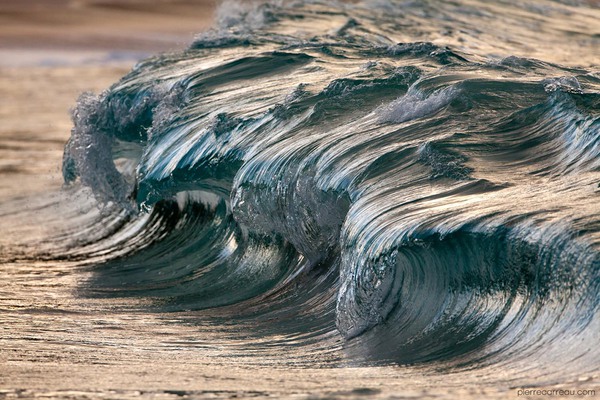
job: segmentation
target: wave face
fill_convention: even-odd
[[[298,343],[321,349],[339,349],[350,362],[447,365],[525,371],[535,362],[546,377],[573,376],[599,370],[597,352],[600,298],[600,77],[593,67],[566,67],[569,51],[544,50],[544,42],[585,46],[583,31],[568,39],[553,31],[556,37],[532,38],[534,15],[557,27],[567,11],[572,19],[585,20],[585,7],[554,2],[492,7],[463,4],[371,2],[336,4],[315,1],[288,5],[269,3],[256,6],[225,3],[218,13],[220,27],[201,35],[186,51],[145,60],[103,94],[82,96],[74,113],[75,126],[64,153],[64,181],[89,187],[104,208],[97,221],[103,227],[79,235],[79,245],[69,256],[102,260],[90,286],[98,296],[138,296],[150,298],[157,309],[170,311],[197,310],[248,324],[258,321],[265,331],[286,333]]]

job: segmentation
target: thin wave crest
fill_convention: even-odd
[[[273,3],[241,9],[238,14],[222,7],[220,28],[201,37],[185,52],[147,59],[100,96],[83,96],[74,114],[75,128],[64,152],[64,180],[89,186],[99,201],[126,212],[133,239],[110,251],[89,287],[99,294],[149,296],[166,310],[225,308],[223,312],[242,321],[288,321],[270,324],[272,329],[300,335],[314,329],[325,347],[337,348],[340,334],[349,359],[363,361],[497,366],[507,363],[525,369],[523,361],[560,359],[573,375],[598,369],[592,348],[598,328],[600,245],[598,204],[600,80],[586,70],[514,56],[498,60],[429,41],[398,41],[398,31],[416,34],[411,24],[417,10],[435,15],[428,5],[385,11],[370,3],[335,5],[311,2],[285,6]],[[393,18],[403,18],[410,28],[402,31]],[[547,367],[554,377],[564,373]]]

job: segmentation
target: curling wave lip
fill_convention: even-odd
[[[600,243],[598,196],[600,79],[586,68],[506,54],[492,42],[501,32],[495,21],[478,36],[462,15],[479,12],[478,18],[492,21],[494,10],[458,5],[407,4],[394,9],[376,2],[328,5],[317,1],[286,6],[268,3],[235,11],[223,7],[220,27],[200,36],[186,51],[147,59],[100,96],[84,95],[74,113],[75,128],[64,152],[63,175],[68,183],[81,182],[122,222],[118,233],[129,232],[114,249],[108,246],[106,259],[89,286],[98,292],[155,299],[159,311],[218,310],[239,321],[255,321],[257,331],[282,333],[282,342],[297,345],[318,343],[351,363],[426,363],[455,367],[526,370],[533,361],[549,377],[573,376],[598,370],[597,354],[593,350],[598,330]],[[439,36],[418,23],[421,15],[430,15],[431,26],[446,18],[472,36],[468,46],[455,31]],[[514,31],[515,53],[524,53],[527,30]],[[544,17],[553,19],[560,10],[577,14],[577,9],[557,4]],[[532,17],[533,9],[523,8],[520,22]],[[541,44],[534,55],[546,55]]]

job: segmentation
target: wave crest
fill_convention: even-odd
[[[110,260],[100,279],[108,288],[116,281],[132,284],[125,292],[169,299],[169,309],[229,307],[243,315],[248,306],[254,315],[277,315],[283,309],[302,315],[307,326],[332,332],[335,320],[351,354],[373,360],[416,362],[452,359],[462,362],[501,361],[518,350],[520,357],[567,358],[569,363],[580,362],[584,371],[598,367],[589,348],[575,343],[593,343],[596,325],[600,233],[597,209],[600,117],[596,111],[600,82],[592,73],[516,57],[490,62],[424,41],[393,44],[396,30],[360,6],[340,5],[337,9],[317,2],[291,6],[267,5],[231,13],[223,7],[222,29],[197,40],[186,52],[147,59],[101,96],[83,96],[74,114],[74,131],[65,151],[63,170],[66,182],[78,181],[92,188],[99,201],[148,210],[151,216],[129,214],[138,222],[136,238],[153,237],[152,244],[131,247],[127,258]],[[312,33],[299,28],[319,25],[325,18],[337,28]]]

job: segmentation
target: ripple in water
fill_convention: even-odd
[[[600,80],[592,58],[570,59],[570,46],[586,51],[598,38],[578,31],[568,40],[560,32],[548,33],[562,51],[547,50],[548,39],[530,37],[540,19],[560,30],[565,20],[584,21],[599,13],[593,6],[545,2],[508,6],[363,1],[352,5],[317,2],[287,4],[271,3],[247,6],[225,2],[218,13],[219,27],[202,35],[184,52],[157,56],[144,61],[102,94],[82,96],[74,112],[74,129],[64,151],[63,174],[69,188],[62,195],[38,199],[40,220],[52,229],[41,251],[25,245],[5,263],[14,267],[35,259],[50,281],[71,280],[75,288],[68,313],[113,313],[114,323],[104,322],[91,346],[115,346],[106,354],[144,346],[164,359],[170,354],[202,354],[203,365],[227,363],[275,368],[332,368],[331,376],[360,368],[389,377],[388,389],[412,381],[431,390],[437,379],[457,387],[464,382],[506,390],[512,387],[588,382],[598,371],[600,256],[599,182]],[[380,389],[362,388],[335,395],[345,396],[381,395]],[[72,340],[79,342],[83,330],[76,317],[58,317],[50,325],[65,318],[76,326]],[[125,344],[133,331],[138,332],[133,344]]]

